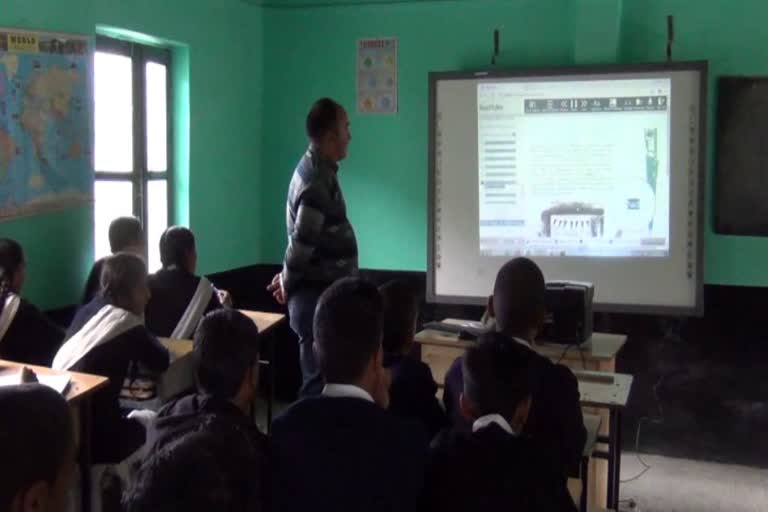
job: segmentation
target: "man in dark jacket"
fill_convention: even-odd
[[[459,402],[462,415],[471,423],[471,432],[465,432],[455,429],[443,432],[434,443],[424,493],[424,510],[428,512],[465,512],[485,510],[507,510],[519,512],[575,512],[576,508],[561,477],[559,468],[550,460],[539,456],[540,448],[535,439],[523,435],[532,405],[531,397],[536,384],[535,354],[521,345],[509,342],[501,333],[490,333],[483,338],[478,345],[471,347],[463,359],[464,384]]]
[[[192,511],[263,511],[266,439],[250,419],[248,411],[255,397],[258,380],[258,359],[259,347],[258,330],[253,322],[236,310],[217,310],[204,317],[195,335],[194,355],[201,393],[189,395],[167,405],[160,411],[148,435],[149,456],[142,464],[133,487],[125,496],[126,510],[130,512],[187,510]]]
[[[489,300],[489,313],[496,318],[497,330],[511,343],[517,344],[532,352],[532,365],[539,378],[537,387],[533,392],[533,405],[524,432],[538,441],[543,451],[542,455],[554,460],[560,468],[564,480],[569,476],[577,476],[581,457],[586,439],[577,380],[571,371],[565,366],[553,363],[545,357],[535,352],[534,341],[543,324],[545,316],[545,283],[543,274],[534,262],[526,258],[517,258],[506,263],[497,274],[493,295]],[[458,358],[451,367],[445,377],[444,405],[455,426],[466,431],[471,427],[460,413],[459,398],[463,388],[462,358]]]
[[[306,398],[292,405],[273,422],[271,445],[271,472],[273,479],[274,510],[282,512],[386,512],[407,512],[415,510],[422,485],[428,441],[420,426],[384,411],[388,403],[388,375],[382,364],[382,309],[381,298],[375,286],[355,278],[344,278],[331,285],[319,299],[314,330],[320,367],[327,381],[320,396]]]
[[[318,299],[325,288],[338,279],[352,275],[358,271],[358,250],[355,234],[347,216],[346,204],[338,178],[339,162],[346,158],[351,137],[347,113],[341,105],[329,98],[322,98],[313,105],[306,119],[306,132],[311,144],[294,171],[289,187],[286,208],[286,218],[288,241],[282,272],[276,275],[268,288],[280,304],[287,304],[291,327],[299,339],[300,364],[303,380],[301,396],[317,395],[322,390],[323,382],[316,363],[313,348],[313,316]]]

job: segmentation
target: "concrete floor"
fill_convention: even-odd
[[[645,512],[708,512],[712,511],[745,512],[764,512],[768,510],[768,470],[742,466],[703,462],[650,455],[642,455],[643,460],[652,467],[645,474],[636,480],[621,484],[622,511]],[[633,453],[625,453],[622,457],[622,479],[626,480],[638,474],[643,468]],[[637,505],[634,509],[628,507],[626,500],[633,499]]]

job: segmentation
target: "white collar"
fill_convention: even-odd
[[[520,344],[530,349],[532,349],[532,347],[530,343],[526,340],[521,338],[515,337],[513,337],[514,340]]]
[[[487,414],[489,415],[482,416],[474,421],[472,428],[473,433],[486,427],[492,424],[496,424],[509,434],[514,436],[518,435],[512,428],[506,420],[505,418],[498,414]]]
[[[358,386],[346,384],[335,384],[327,383],[322,390],[322,396],[335,397],[345,397],[362,399],[373,403],[374,401],[371,395],[366,391]]]

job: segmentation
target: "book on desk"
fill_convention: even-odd
[[[71,382],[71,377],[68,373],[56,374],[45,374],[37,373],[31,368],[25,366],[21,368],[13,367],[6,369],[0,367],[0,386],[9,386],[30,383],[39,383],[48,386],[64,396]]]

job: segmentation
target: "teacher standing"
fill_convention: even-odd
[[[276,274],[268,288],[280,304],[287,304],[291,328],[299,337],[300,363],[303,380],[300,396],[317,395],[322,391],[323,383],[317,364],[313,347],[313,318],[317,302],[322,292],[336,280],[350,275],[358,271],[358,250],[354,231],[347,217],[346,205],[337,176],[340,162],[346,157],[351,137],[347,113],[341,105],[328,97],[315,102],[306,118],[306,131],[311,145],[295,168],[289,187],[286,211],[288,246],[285,253],[282,272]]]

